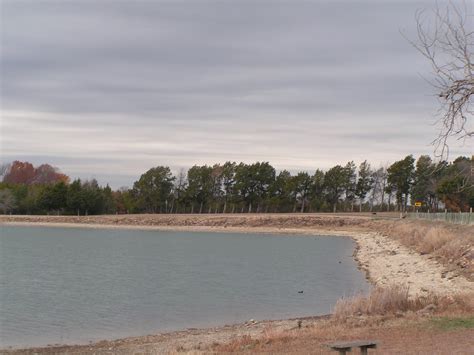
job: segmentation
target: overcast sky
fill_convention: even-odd
[[[72,177],[95,178],[114,187],[129,186],[149,167],[168,164],[175,172],[182,167],[230,160],[250,162],[269,161],[278,169],[313,171],[354,160],[358,164],[366,158],[375,165],[393,161],[411,153],[417,155],[434,153],[430,142],[437,134],[434,115],[438,107],[433,90],[421,77],[430,75],[430,66],[399,33],[415,38],[415,10],[433,6],[434,2],[388,1],[182,1],[1,1],[2,6],[1,25],[1,137],[2,161],[27,160],[36,164],[50,162]],[[472,142],[453,142],[451,155],[469,155],[474,151]]]

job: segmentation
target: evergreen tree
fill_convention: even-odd
[[[70,185],[68,189],[66,200],[67,207],[70,212],[74,214],[80,215],[85,209],[85,204],[81,181],[80,179],[75,179]]]
[[[354,204],[356,196],[355,194],[356,188],[356,166],[353,161],[349,161],[344,168],[345,180],[344,185],[344,189],[346,201],[350,207],[351,211],[353,211]]]
[[[359,169],[357,182],[355,191],[355,195],[359,201],[359,211],[362,212],[362,205],[364,200],[369,192],[373,186],[373,180],[372,173],[370,165],[367,161],[360,164]]]
[[[166,212],[166,208],[171,194],[175,177],[173,177],[169,167],[159,166],[149,170],[141,176],[139,180],[134,183],[133,194],[137,201],[138,207],[143,211],[151,213]]]
[[[397,203],[399,211],[405,211],[408,201],[408,197],[413,183],[414,175],[414,159],[412,155],[410,155],[401,160],[394,163],[389,167],[387,171],[388,175],[388,183],[390,190],[396,192]]]
[[[336,212],[338,202],[339,202],[342,195],[347,189],[347,169],[339,165],[335,166],[327,171],[324,178],[324,182],[326,197],[328,202],[332,207],[334,212]]]

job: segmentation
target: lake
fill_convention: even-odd
[[[354,243],[351,239],[342,237],[321,237],[254,234],[151,231],[107,229],[22,227],[0,226],[0,343],[2,347],[42,345],[60,343],[85,343],[102,339],[111,339],[193,327],[204,327],[242,322],[251,319],[278,319],[329,313],[339,297],[369,290],[369,286],[352,257]]]

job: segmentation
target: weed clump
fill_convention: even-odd
[[[474,311],[474,303],[472,295],[464,294],[446,296],[442,296],[431,294],[413,297],[409,297],[409,287],[401,285],[393,285],[386,288],[376,288],[371,291],[369,295],[359,295],[338,300],[334,308],[333,319],[338,320],[343,320],[355,316],[379,316],[392,315],[409,312],[427,313],[442,312],[465,312],[469,313]]]

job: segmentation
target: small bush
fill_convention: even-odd
[[[436,303],[436,298],[433,296],[423,297],[413,299],[409,298],[409,289],[405,286],[394,285],[387,288],[375,288],[368,296],[360,295],[349,298],[338,300],[335,306],[333,314],[335,318],[345,318],[356,315],[381,315],[392,314],[396,312],[416,311],[421,309],[430,304]]]

